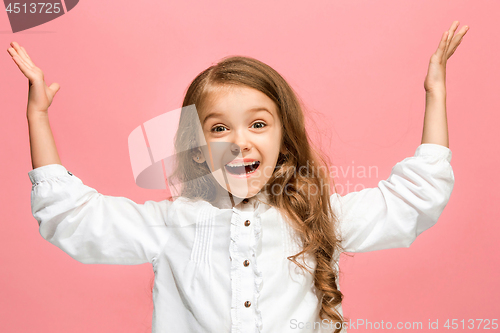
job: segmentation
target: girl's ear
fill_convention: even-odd
[[[202,163],[206,161],[205,160],[204,156],[201,151],[201,150],[198,149],[197,153],[193,156],[193,160],[198,163]]]

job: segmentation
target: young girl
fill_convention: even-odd
[[[229,57],[199,74],[187,90],[175,140],[176,162],[169,184],[175,178],[181,185],[176,200],[152,201],[138,204],[126,198],[106,196],[87,186],[61,164],[50,128],[47,111],[59,87],[57,83],[46,86],[41,69],[37,68],[23,47],[14,42],[8,52],[30,82],[27,113],[33,168],[30,172],[32,213],[38,222],[42,236],[80,262],[106,264],[152,264],[155,275],[154,292],[153,332],[334,332],[346,331],[341,304],[343,296],[338,285],[338,260],[341,252],[361,252],[409,246],[421,233],[435,224],[450,198],[454,183],[448,139],[445,104],[445,71],[447,59],[453,54],[468,29],[464,27],[454,36],[459,24],[457,20],[442,37],[436,52],[432,55],[424,85],[426,92],[426,108],[422,141],[413,155],[394,165],[389,179],[380,181],[377,188],[369,188],[343,196],[330,192],[331,180],[324,167],[326,158],[311,146],[304,125],[304,114],[294,91],[276,71],[259,61],[249,57]]]

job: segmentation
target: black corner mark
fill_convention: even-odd
[[[68,171],[68,173],[71,177],[72,176],[74,175],[72,173]]]

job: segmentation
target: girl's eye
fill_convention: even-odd
[[[225,131],[226,128],[224,126],[218,125],[220,126],[214,126],[211,130],[211,132],[214,132],[219,133]],[[258,121],[260,122],[255,122],[252,126],[258,125],[258,127],[253,127],[259,129],[264,127],[267,126],[264,122],[262,122]],[[219,130],[220,129],[222,130]]]
[[[211,131],[212,132],[221,132],[223,131],[215,130],[220,128],[225,129],[225,127],[221,126],[216,126],[212,128]]]
[[[257,122],[252,125],[252,126],[257,124],[261,124],[262,126],[256,128],[262,128],[266,126],[267,125],[263,122]]]

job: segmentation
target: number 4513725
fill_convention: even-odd
[[[43,12],[45,6],[45,13],[49,14],[54,13],[60,13],[61,11],[60,3],[28,3],[30,4],[24,3],[23,4],[17,3],[10,3],[6,8],[7,13],[20,13],[22,9],[24,13],[33,13],[31,14],[37,13],[37,4],[39,8],[38,14]],[[29,4],[29,12],[27,8]]]
[[[449,329],[458,329],[461,322],[461,329],[497,329],[498,327],[497,319],[468,319],[467,321],[464,319],[458,321],[458,319],[451,319],[453,320],[448,319],[443,326]]]

